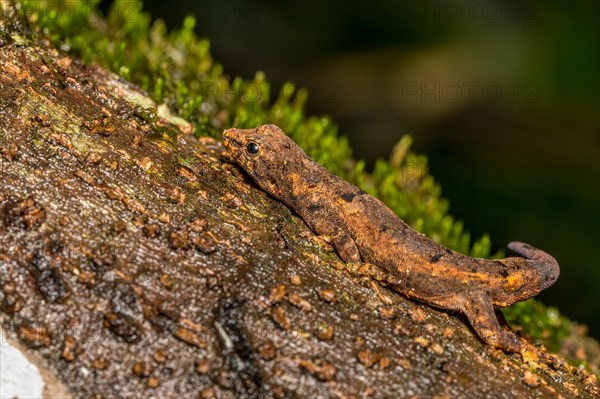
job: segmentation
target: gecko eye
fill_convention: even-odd
[[[258,144],[254,142],[249,142],[246,147],[246,150],[249,154],[254,155],[258,154],[260,148]]]

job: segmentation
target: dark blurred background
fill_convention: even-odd
[[[450,200],[452,214],[461,220],[476,238],[488,231],[497,250],[512,240],[522,240],[540,247],[555,256],[561,264],[561,276],[557,283],[541,295],[543,302],[556,306],[566,315],[589,326],[591,334],[600,338],[600,89],[599,85],[600,1],[343,1],[198,0],[145,1],[145,8],[155,18],[164,19],[169,27],[179,27],[186,13],[197,16],[197,33],[210,39],[215,60],[222,63],[227,74],[251,79],[259,69],[265,72],[276,96],[282,84],[290,80],[309,89],[308,114],[331,114],[341,133],[349,137],[356,156],[371,161],[388,156],[392,146],[404,133],[413,135],[415,151],[429,156],[431,172],[441,184],[444,196]]]

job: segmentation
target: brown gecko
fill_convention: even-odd
[[[494,307],[504,307],[532,297],[553,284],[559,276],[559,265],[552,256],[525,243],[510,242],[508,248],[524,257],[511,257],[495,260],[469,257],[438,244],[410,227],[383,203],[346,181],[336,176],[312,160],[284,132],[274,125],[265,125],[254,129],[228,129],[223,133],[224,144],[236,161],[254,180],[261,188],[294,210],[314,232],[328,239],[344,262],[368,265],[378,271],[393,289],[407,296],[437,307],[464,312],[476,333],[486,343],[511,352],[521,351],[523,343],[515,334],[502,328],[494,312]]]

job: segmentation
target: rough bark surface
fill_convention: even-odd
[[[591,397],[599,393],[594,377],[533,345],[524,355],[503,353],[480,342],[460,314],[440,311],[404,298],[366,279],[350,275],[331,248],[318,240],[295,214],[255,186],[230,160],[218,141],[194,138],[185,122],[164,112],[156,119],[149,110],[155,106],[142,90],[99,68],[89,68],[45,46],[21,46],[4,39],[0,41],[0,314],[4,328],[30,350],[40,363],[63,381],[75,397],[330,398],[481,397],[514,398]]]

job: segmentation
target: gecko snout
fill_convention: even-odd
[[[234,128],[230,128],[225,130],[222,135],[223,141],[223,143],[228,150],[232,151],[234,146],[238,146],[242,144],[240,137],[240,133],[241,129]]]
[[[227,129],[223,132],[222,136],[225,143],[226,142],[232,139],[232,138],[235,134],[235,130],[237,129]]]

